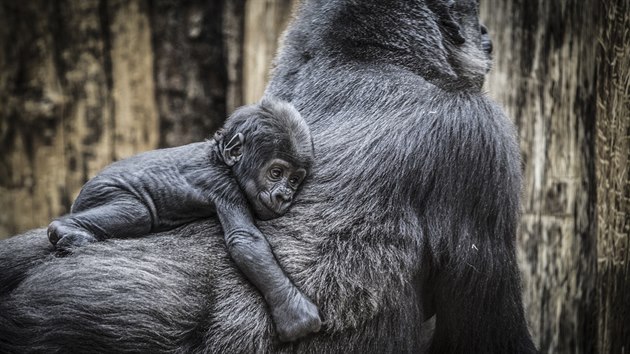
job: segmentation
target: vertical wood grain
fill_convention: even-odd
[[[489,94],[500,102],[518,126],[524,165],[523,216],[518,240],[520,245],[519,261],[524,275],[524,290],[527,314],[534,338],[543,353],[591,353],[595,351],[596,323],[595,277],[596,273],[596,231],[595,208],[596,199],[595,160],[595,44],[597,37],[597,1],[509,1],[489,0],[482,2],[481,13],[495,44],[495,66],[488,79]]]
[[[87,177],[101,168],[110,161],[113,149],[111,136],[112,116],[112,105],[105,65],[105,42],[102,37],[103,25],[100,1],[75,1],[34,2],[6,1],[2,3],[1,21],[8,29],[5,43],[12,43],[0,68],[7,103],[0,117],[2,124],[2,154],[0,158],[0,207],[3,211],[1,231],[9,234],[44,224],[52,218],[66,212],[72,199]]]
[[[597,43],[598,49],[597,74],[597,150],[596,168],[598,198],[597,203],[598,240],[597,251],[598,337],[598,348],[600,353],[630,353],[630,142],[630,5],[628,1],[621,0],[605,1],[601,17],[603,23],[603,27]]]
[[[109,41],[109,62],[112,68],[106,67],[111,78],[111,92],[114,110],[113,133],[114,146],[112,159],[117,160],[130,156],[140,151],[154,150],[158,146],[159,130],[158,112],[154,94],[155,88],[153,74],[154,70],[153,63],[154,58],[151,41],[151,28],[147,1],[139,0],[111,0],[107,2],[108,29],[104,34]]]
[[[253,103],[259,100],[263,93],[268,80],[272,61],[278,47],[278,39],[286,27],[291,17],[292,7],[296,4],[296,0],[247,0],[245,6],[244,58],[243,69],[243,99],[245,104]]]

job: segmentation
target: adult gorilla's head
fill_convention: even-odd
[[[444,88],[463,89],[470,87],[481,89],[485,75],[492,65],[487,40],[484,45],[483,27],[478,20],[478,0],[425,0],[404,1],[394,0],[369,1],[324,0],[304,1],[300,15],[299,25],[290,27],[287,39],[297,49],[301,49],[303,55],[293,60],[308,60],[315,53],[330,55],[338,54],[355,62],[378,63],[403,67]],[[326,53],[321,53],[320,48],[326,48]]]

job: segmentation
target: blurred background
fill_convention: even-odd
[[[277,44],[299,0],[54,0],[1,0],[0,9],[0,240],[33,227],[45,226],[52,218],[66,213],[83,183],[110,162],[150,149],[184,144],[209,137],[236,106],[257,101],[263,92]],[[629,353],[630,347],[630,6],[628,0],[481,0],[481,16],[493,39],[495,64],[485,86],[489,94],[502,105],[518,127],[524,164],[523,215],[518,241],[527,315],[536,344],[546,353]]]

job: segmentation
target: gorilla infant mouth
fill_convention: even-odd
[[[258,210],[258,213],[265,216],[269,218],[269,219],[278,217],[283,215],[284,213],[282,209],[274,207],[274,204],[272,200],[271,193],[260,193],[257,199],[261,202],[258,204],[265,208],[265,210]],[[261,208],[256,208],[259,209]]]

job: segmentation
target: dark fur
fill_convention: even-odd
[[[203,257],[208,252],[225,254],[224,246],[206,234],[218,231],[215,220],[187,225],[163,237],[102,243],[85,248],[68,259],[55,260],[30,267],[24,280],[15,288],[4,289],[0,305],[0,349],[20,351],[29,346],[51,351],[72,348],[167,351],[230,352],[372,353],[425,352],[423,321],[435,314],[435,329],[429,353],[530,353],[535,351],[524,320],[515,248],[521,183],[519,151],[513,126],[498,107],[479,90],[489,64],[482,46],[475,0],[459,0],[450,8],[447,1],[393,1],[308,0],[287,34],[267,93],[291,100],[309,122],[316,147],[316,166],[298,199],[287,216],[260,224],[283,268],[301,290],[319,306],[326,325],[323,332],[293,344],[283,345],[273,338],[270,317],[258,293],[239,275],[227,257]],[[40,230],[9,241],[14,246],[29,248],[44,236]],[[4,269],[18,260],[0,248],[0,263]],[[17,270],[7,278],[22,277]]]

